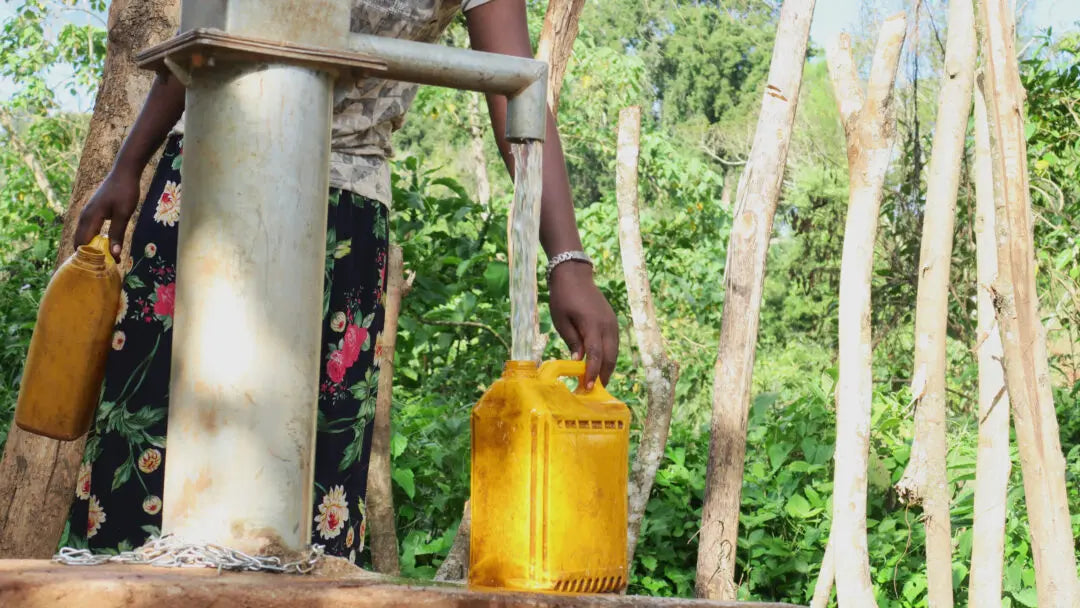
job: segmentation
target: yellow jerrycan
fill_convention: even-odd
[[[89,431],[98,404],[108,352],[119,306],[121,275],[109,251],[108,237],[98,235],[87,245],[81,247],[60,266],[50,280],[41,302],[22,377],[15,414],[15,423],[24,430],[59,440],[74,440]]]
[[[600,593],[621,591],[627,585],[627,496],[630,410],[608,393],[598,380],[591,391],[584,390],[585,362],[553,360],[538,367],[531,361],[509,361],[502,375],[474,407],[471,418],[471,524],[469,586],[476,588],[496,588],[539,592]],[[579,387],[572,393],[560,379],[564,377],[579,377]]]

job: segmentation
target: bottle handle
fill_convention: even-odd
[[[556,381],[563,377],[577,377],[580,383],[576,392],[586,395],[591,395],[604,390],[602,383],[598,377],[591,390],[585,390],[585,381],[586,365],[585,361],[561,360],[550,360],[541,364],[538,373],[540,379],[544,381]]]

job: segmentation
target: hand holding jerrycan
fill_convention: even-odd
[[[82,246],[59,267],[48,284],[40,305],[22,377],[15,414],[15,423],[23,430],[55,439],[71,441],[88,432],[98,405],[107,357],[120,303],[121,274],[109,251],[109,242],[106,236],[95,236],[89,244]]]
[[[622,591],[627,582],[627,495],[630,410],[606,391],[598,380],[592,390],[584,390],[585,361],[553,360],[538,367],[531,361],[507,361],[502,375],[474,407],[471,418],[471,524],[469,585],[476,588],[498,588],[545,592],[598,593]],[[578,388],[572,393],[562,381],[563,377],[579,377]]]

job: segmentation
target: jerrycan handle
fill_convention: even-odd
[[[540,380],[549,382],[556,381],[563,377],[578,377],[579,383],[576,393],[581,395],[600,396],[607,394],[599,377],[595,382],[592,390],[585,390],[585,381],[586,365],[585,361],[561,360],[550,360],[545,362],[540,366],[538,374]]]

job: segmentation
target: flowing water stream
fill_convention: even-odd
[[[540,202],[542,186],[542,143],[537,140],[524,143],[516,143],[511,146],[514,163],[514,196],[508,223],[511,313],[511,360],[525,361],[534,359],[534,345],[537,338],[535,329],[538,317],[537,264],[539,237]]]

